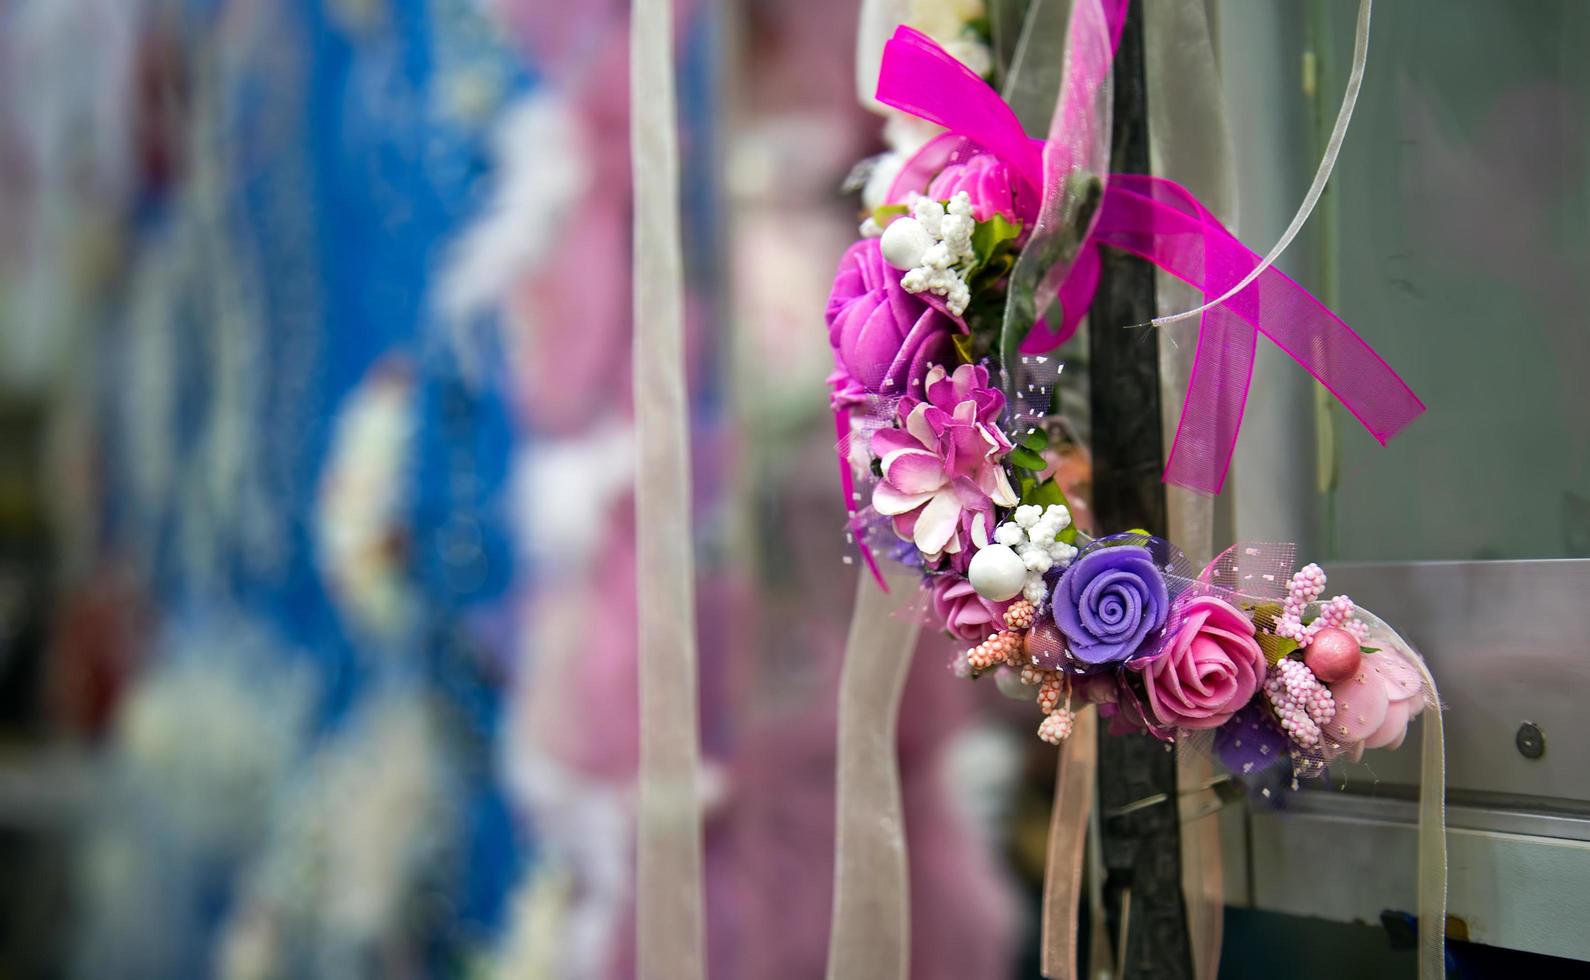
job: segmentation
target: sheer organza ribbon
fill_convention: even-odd
[[[1166,482],[1214,494],[1222,490],[1245,409],[1258,335],[1263,333],[1326,387],[1381,444],[1386,442],[1426,409],[1399,375],[1349,326],[1290,278],[1271,266],[1230,299],[1201,314],[1198,346],[1180,421],[1164,475]],[[1109,175],[1093,227],[1057,292],[1062,307],[1058,330],[1039,323],[1021,346],[1029,354],[1050,351],[1070,336],[1090,302],[1098,277],[1097,247],[1108,245],[1143,257],[1212,298],[1223,294],[1259,266],[1262,258],[1241,243],[1183,187],[1171,181],[1139,175]],[[1014,113],[983,80],[917,31],[901,27],[886,45],[877,90],[878,101],[945,127],[949,132],[927,145],[896,182],[895,193],[972,144],[1000,157],[1029,192],[1057,193],[1055,180],[1045,181],[1045,166],[1066,165],[1074,139],[1059,145],[1028,139]],[[1072,126],[1086,126],[1092,92],[1079,85],[1075,99],[1063,98],[1056,115]],[[1123,0],[1109,0],[1102,6],[1114,39],[1118,35]]]
[[[897,589],[891,592],[867,574],[859,576],[855,603],[842,666],[839,701],[834,895],[827,972],[828,980],[905,980],[909,975],[910,924],[906,834],[899,772],[896,729],[908,669],[922,623],[920,593],[910,588],[915,575],[902,566],[890,565]]]
[[[1445,791],[1446,779],[1443,720],[1439,695],[1434,678],[1423,658],[1410,643],[1377,616],[1360,607],[1356,615],[1370,627],[1371,644],[1378,645],[1384,654],[1394,654],[1401,657],[1417,671],[1422,680],[1427,707],[1421,716],[1422,722],[1419,806],[1417,819],[1418,972],[1420,980],[1442,980],[1446,975],[1445,954],[1446,911],[1448,870],[1445,830]]]
[[[705,976],[701,814],[688,403],[685,377],[678,165],[669,0],[636,0],[631,21],[631,130],[635,208],[633,382],[637,456],[636,495],[637,614],[640,743],[636,849],[636,954],[644,976],[699,980]]]

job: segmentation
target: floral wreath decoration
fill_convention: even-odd
[[[994,151],[985,112],[978,136],[956,131],[947,111],[932,119],[950,128],[903,163],[882,204],[868,213],[838,269],[825,315],[836,366],[830,382],[851,538],[881,585],[876,555],[919,569],[935,617],[948,633],[970,644],[951,665],[960,677],[996,676],[1001,690],[1035,700],[1041,712],[1037,737],[1058,746],[1071,732],[1079,706],[1095,703],[1113,732],[1144,731],[1165,740],[1212,731],[1216,753],[1231,771],[1247,775],[1289,759],[1294,776],[1319,776],[1330,761],[1402,743],[1410,721],[1436,699],[1421,659],[1383,623],[1343,595],[1325,598],[1326,574],[1314,563],[1295,570],[1291,545],[1237,544],[1199,571],[1169,542],[1139,530],[1091,538],[1075,527],[1064,491],[1049,471],[1051,396],[1060,365],[1038,351],[1058,346],[1082,315],[1074,275],[1060,287],[1065,325],[1013,351],[1002,335],[1015,266],[1030,243],[1039,208],[1030,160],[1011,159],[1043,143],[1016,137]],[[993,91],[924,35],[901,27],[885,48],[878,99],[911,110],[929,98],[889,99],[907,68],[984,107]],[[1424,407],[1358,337],[1327,312],[1338,348],[1365,352],[1388,375],[1381,419],[1349,406],[1378,436],[1390,436]],[[1198,205],[1203,233],[1222,247],[1243,248]],[[1113,193],[1136,194],[1143,184],[1112,176],[1101,210],[1109,214]],[[1375,402],[1346,383],[1330,387],[1344,401]],[[1074,268],[1081,278],[1097,277],[1084,249]],[[1259,318],[1254,326],[1279,342],[1279,329]],[[1174,273],[1166,256],[1138,250]],[[1272,269],[1264,275],[1303,291]]]

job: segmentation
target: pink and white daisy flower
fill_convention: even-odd
[[[988,371],[980,365],[963,364],[951,373],[938,364],[929,369],[924,386],[925,400],[907,395],[897,406],[901,427],[881,430],[872,437],[871,451],[881,460],[882,478],[873,490],[872,505],[879,513],[892,518],[897,535],[913,542],[929,565],[937,565],[947,556],[958,562],[967,561],[975,550],[988,544],[995,523],[994,506],[1014,507],[1018,500],[1000,461],[1013,447],[999,426],[1005,403],[1003,393],[988,385]]]

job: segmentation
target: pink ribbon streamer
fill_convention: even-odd
[[[1183,410],[1162,480],[1211,494],[1223,490],[1246,405],[1259,333],[1266,336],[1326,387],[1383,446],[1426,408],[1406,383],[1358,334],[1292,279],[1271,266],[1237,295],[1201,315],[1197,347]],[[1098,246],[1106,245],[1138,255],[1213,297],[1221,296],[1259,264],[1260,257],[1237,240],[1189,191],[1172,181],[1141,175],[1108,175],[1104,197],[1092,231],[1058,291],[1063,313],[1058,331],[1038,324],[1021,348],[1028,353],[1048,352],[1069,338],[1091,300],[1099,275]],[[890,192],[892,200],[926,185],[921,177],[976,148],[995,154],[1012,169],[1028,192],[1059,193],[1057,181],[1044,182],[1045,153],[1054,153],[1065,166],[1071,164],[1068,144],[1031,140],[1005,102],[980,78],[921,33],[902,26],[886,45],[877,91],[878,101],[943,126],[950,132],[929,143],[906,167]],[[1068,128],[1085,127],[1090,78],[1109,64],[1079,66],[1084,76],[1058,109]],[[1112,43],[1117,42],[1125,6],[1123,0],[1106,0],[1104,11]],[[1025,218],[1036,212],[1036,201],[1017,200]]]
[[[1264,334],[1329,390],[1382,445],[1426,409],[1406,383],[1358,334],[1302,287],[1272,266],[1228,302],[1203,313],[1185,404],[1164,477],[1165,481],[1217,494],[1222,488],[1241,423],[1252,373],[1257,334]],[[1136,175],[1114,175],[1105,197],[1092,240],[1145,258],[1211,296],[1220,296],[1257,266],[1261,258],[1238,240],[1183,187],[1165,179]]]
[[[1030,192],[1043,193],[1043,144],[1028,139],[1015,113],[989,85],[925,34],[901,25],[886,44],[875,97],[880,102],[933,123],[980,146],[1006,163]]]

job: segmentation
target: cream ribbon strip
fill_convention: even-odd
[[[678,161],[669,0],[635,0],[631,25],[631,146],[634,189],[634,286],[633,393],[636,421],[637,611],[640,744],[636,856],[637,959],[640,976],[684,980],[704,978],[701,809],[698,793],[699,756],[688,408],[684,363]]]
[[[858,16],[858,27],[856,49],[856,88],[858,103],[864,108],[881,113],[889,111],[875,97],[885,43],[898,26],[909,18],[911,11],[911,0],[861,0]]]
[[[1418,910],[1419,930],[1418,975],[1421,980],[1442,980],[1445,976],[1445,951],[1447,884],[1447,863],[1445,813],[1445,789],[1444,726],[1439,695],[1434,678],[1424,660],[1414,647],[1381,619],[1360,607],[1355,614],[1370,626],[1372,643],[1391,648],[1417,670],[1423,681],[1427,704],[1420,716],[1422,724],[1420,788],[1417,837],[1418,861]]]
[[[1344,96],[1328,142],[1312,183],[1292,221],[1278,242],[1250,273],[1223,295],[1198,307],[1178,313],[1154,318],[1151,322],[1153,326],[1162,326],[1196,316],[1229,300],[1246,288],[1268,269],[1292,242],[1313,211],[1327,184],[1346,134],[1361,87],[1367,59],[1372,0],[1361,0],[1357,18],[1353,60]]]
[[[1180,817],[1180,844],[1183,894],[1185,903],[1194,978],[1198,980],[1214,980],[1218,975],[1223,942],[1224,892],[1223,852],[1220,835],[1220,806],[1210,785],[1213,781],[1213,759],[1208,746],[1193,746],[1183,743],[1177,750],[1177,786]]]
[[[1418,977],[1422,980],[1443,980],[1447,974],[1447,743],[1441,717],[1441,696],[1436,691],[1436,678],[1430,675],[1423,659],[1415,655],[1415,664],[1436,704],[1425,711],[1425,732],[1421,741],[1418,774]]]
[[[1446,924],[1447,879],[1448,874],[1445,828],[1445,775],[1443,719],[1435,682],[1424,661],[1416,656],[1416,664],[1436,704],[1423,714],[1420,804],[1418,824],[1419,885],[1418,889],[1420,940],[1418,959],[1420,980],[1442,980],[1446,977],[1444,947]]]
[[[839,700],[834,901],[827,970],[828,980],[904,980],[908,977],[910,940],[907,856],[895,730],[906,676],[921,625],[921,612],[914,607],[921,588],[909,573],[891,568],[885,572],[891,590],[886,594],[870,574],[861,573],[841,671]]]
[[[1203,0],[1156,0],[1143,6],[1149,140],[1152,172],[1185,186],[1226,224],[1233,227],[1235,194],[1229,136],[1211,33]],[[1216,980],[1221,954],[1225,896],[1219,811],[1211,805],[1212,749],[1204,741],[1177,748],[1177,787],[1183,818],[1180,829],[1181,871],[1194,978]],[[1187,488],[1165,485],[1169,536],[1199,568],[1212,558],[1216,506],[1230,503]],[[1182,414],[1196,346],[1190,334],[1173,328],[1158,331],[1161,406],[1164,430],[1173,433]],[[1162,270],[1156,270],[1157,313],[1168,315],[1202,301],[1199,291]]]
[[[1058,753],[1056,790],[1051,815],[1043,896],[1041,970],[1045,978],[1070,978],[1076,975],[1078,959],[1077,930],[1085,849],[1093,806],[1097,768],[1097,710],[1090,705],[1077,712],[1072,733],[1064,742]]]

